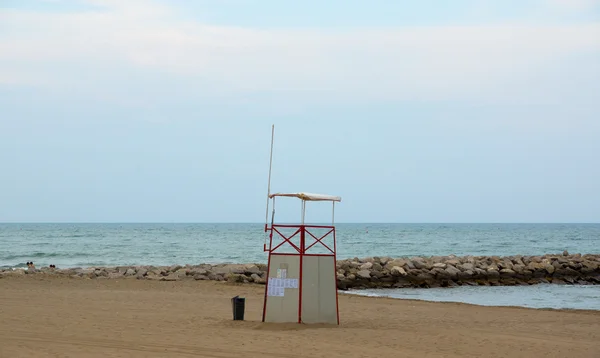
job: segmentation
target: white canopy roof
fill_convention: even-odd
[[[341,197],[337,196],[318,194],[300,192],[298,193],[278,193],[270,194],[269,197],[272,198],[277,196],[286,197],[296,197],[303,200],[308,201],[334,201],[341,202]]]

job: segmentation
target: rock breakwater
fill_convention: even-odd
[[[453,255],[445,256],[398,258],[383,257],[359,258],[339,260],[336,265],[337,286],[341,289],[423,287],[450,287],[466,285],[478,286],[528,285],[542,283],[569,284],[600,284],[600,254],[572,255],[564,251],[564,254],[536,256],[468,256],[458,257]],[[242,264],[147,266],[93,267],[63,269],[51,267],[0,270],[0,278],[21,275],[51,275],[64,276],[79,279],[132,279],[166,281],[193,280],[207,280],[262,284],[266,282],[266,264]]]
[[[527,285],[542,283],[571,284],[600,284],[600,255],[589,254],[583,255],[579,254],[569,255],[566,251],[559,255],[525,256],[520,255],[503,257],[495,256],[468,256],[458,257],[453,255],[447,256],[417,257],[394,259],[387,257],[377,257],[362,259],[340,260],[337,264],[337,273],[338,289],[358,288],[393,288],[416,287],[426,288],[439,287],[450,287],[467,285],[474,286],[494,286]]]

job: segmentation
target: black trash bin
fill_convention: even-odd
[[[231,299],[232,303],[233,315],[233,320],[244,320],[245,304],[245,298],[237,296],[236,296]]]

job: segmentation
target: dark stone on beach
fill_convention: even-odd
[[[554,276],[559,277],[577,277],[581,274],[579,272],[569,267],[561,269],[555,271]]]
[[[512,278],[502,278],[498,281],[503,285],[509,286],[513,286],[517,284],[518,282],[516,279]]]
[[[169,275],[161,278],[163,279],[160,280],[165,281],[178,281],[180,279],[180,275],[175,272],[176,273],[172,273]]]
[[[160,274],[156,274],[156,271],[151,271],[147,273],[146,278],[146,279],[151,280],[158,281],[162,280],[163,276],[159,273]]]
[[[487,270],[487,277],[490,279],[495,279],[500,277],[500,274],[498,270],[492,269],[494,270]]]
[[[420,284],[434,281],[435,276],[429,273],[419,273],[416,278],[412,279],[417,283]]]
[[[413,260],[411,261],[413,265],[416,269],[426,269],[428,268],[425,262],[424,262],[420,260]]]
[[[567,283],[572,284],[576,283],[575,282],[575,279],[571,277],[565,276],[567,277],[562,277],[562,280]]]
[[[457,276],[461,271],[453,266],[449,265],[450,266],[446,267],[445,272],[452,278],[457,278]]]
[[[364,269],[357,272],[357,276],[361,278],[370,278],[371,276],[371,271],[367,270],[368,269]]]
[[[438,279],[445,280],[443,279],[448,279],[452,277],[452,275],[447,272],[442,268],[438,267],[434,267],[430,272],[430,274],[434,276]]]
[[[589,277],[588,279],[591,283],[600,284],[600,276],[596,277]]]
[[[501,270],[500,271],[500,276],[503,277],[514,277],[516,273],[511,269],[506,268]]]
[[[396,281],[396,277],[390,276],[384,276],[380,278],[379,279],[382,284],[387,283],[395,283]]]
[[[472,263],[467,262],[457,267],[463,271],[473,271],[475,269],[475,265]]]
[[[254,265],[250,265],[245,268],[245,274],[248,275],[256,274],[260,273],[261,270],[260,269],[258,266],[253,264]]]
[[[467,280],[474,276],[474,272],[470,270],[465,270],[467,271],[462,271],[457,274],[458,279],[463,280]]]
[[[138,268],[137,272],[136,273],[136,277],[139,279],[143,278],[147,273],[148,271],[147,269],[142,267],[143,268]]]

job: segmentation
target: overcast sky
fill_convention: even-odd
[[[276,128],[272,191],[311,191],[343,196],[336,210],[338,222],[598,222],[600,214],[600,1],[591,0],[459,0],[379,1],[337,0],[321,1],[239,0],[153,1],[131,0],[0,0],[0,221],[119,222],[262,222],[265,216],[271,124]],[[297,220],[300,205],[292,199],[283,199],[277,215],[283,220]],[[329,221],[329,205],[309,204],[309,219]]]

